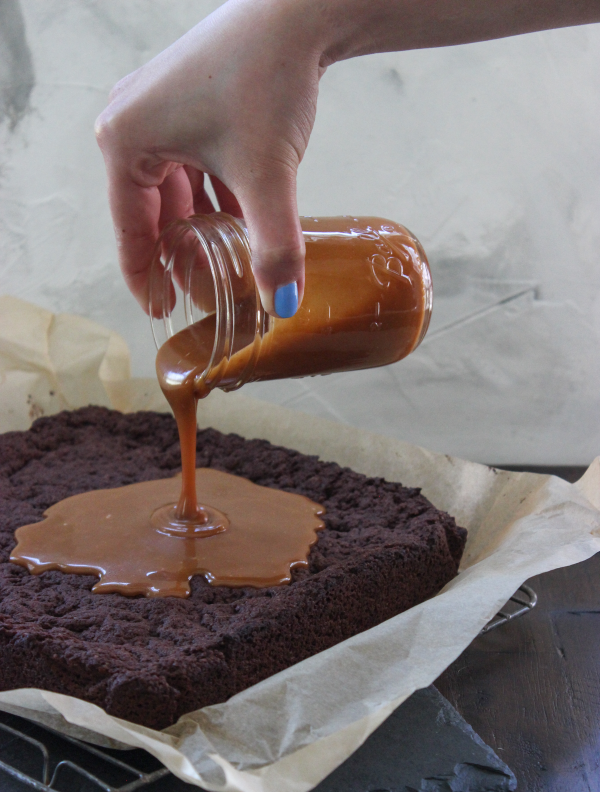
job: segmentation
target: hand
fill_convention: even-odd
[[[517,0],[427,0],[230,0],[146,65],[116,84],[107,107],[97,121],[97,137],[105,158],[109,181],[109,194],[121,265],[128,286],[147,311],[149,266],[160,229],[171,220],[214,209],[204,189],[204,177],[209,174],[222,210],[245,218],[249,233],[255,277],[264,307],[270,314],[291,315],[294,309],[293,283],[301,302],[304,283],[304,246],[296,204],[296,174],[314,123],[319,80],[329,63],[368,53],[458,44],[568,25],[600,21],[600,0],[537,0],[525,3]],[[293,299],[278,301],[274,295],[281,286],[291,287],[277,293]]]
[[[215,210],[204,188],[206,173],[210,176],[221,210],[246,220],[253,256],[253,270],[265,309],[273,315],[278,301],[281,314],[291,309],[274,298],[278,287],[296,282],[301,301],[304,282],[304,247],[296,201],[296,174],[314,123],[319,78],[323,73],[314,25],[293,24],[295,0],[231,0],[143,67],[120,81],[114,88],[108,105],[97,121],[97,137],[105,159],[109,182],[109,196],[123,275],[132,292],[147,312],[149,267],[160,230],[169,221],[196,213],[209,213]]]

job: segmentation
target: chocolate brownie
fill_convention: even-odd
[[[201,576],[193,577],[189,599],[128,597],[117,594],[91,594],[96,578],[53,571],[34,576],[8,560],[15,543],[13,531],[20,526],[42,520],[44,510],[60,500],[81,492],[171,476],[180,469],[180,454],[175,423],[170,415],[147,412],[126,415],[95,406],[38,419],[29,431],[0,435],[0,689],[37,687],[75,696],[101,706],[110,714],[154,728],[165,728],[186,712],[223,701],[264,678],[375,625],[437,593],[456,573],[467,535],[450,516],[434,508],[416,489],[361,475],[349,469],[258,440],[248,440],[209,429],[198,432],[197,464],[240,475],[258,484],[304,495],[326,507],[325,528],[310,552],[308,568],[295,569],[291,585],[264,589],[213,587]]]

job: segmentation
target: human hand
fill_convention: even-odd
[[[214,209],[204,189],[205,174],[210,175],[221,209],[245,219],[249,233],[255,277],[265,309],[271,314],[292,315],[303,293],[304,247],[296,204],[296,174],[314,123],[319,80],[329,63],[368,53],[458,44],[562,26],[600,21],[600,0],[578,0],[577,4],[543,0],[524,4],[519,0],[484,0],[474,5],[471,0],[431,0],[425,4],[407,0],[255,0],[230,0],[154,59],[118,83],[97,123],[97,137],[107,165],[110,200],[122,269],[128,285],[144,309],[148,310],[148,275],[153,252],[161,228],[171,220]]]
[[[294,313],[294,282],[301,302],[304,282],[304,245],[296,202],[296,171],[305,151],[314,121],[319,79],[323,71],[314,23],[293,24],[295,0],[230,0],[166,50],[115,86],[108,105],[96,122],[97,137],[107,166],[110,202],[122,271],[129,288],[147,312],[149,268],[160,229],[174,219],[216,211],[205,190],[205,177],[209,174],[222,211],[246,219],[253,256],[253,269],[263,304],[268,313],[285,316]]]

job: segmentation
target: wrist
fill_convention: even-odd
[[[320,50],[319,63],[324,68],[338,61],[366,54],[462,44],[516,35],[553,28],[600,22],[600,11],[598,0],[580,0],[570,3],[559,0],[538,0],[526,3],[521,0],[478,0],[477,4],[469,0],[267,0],[280,7],[293,20],[294,30],[308,32],[313,45]]]
[[[275,8],[287,30],[292,31],[294,42],[300,41],[304,50],[310,49],[318,58],[319,66],[324,69],[336,62],[362,55],[410,48],[411,23],[421,15],[415,13],[414,0],[265,0]]]
[[[342,60],[361,53],[358,49],[362,43],[356,40],[361,27],[357,23],[357,11],[362,16],[361,2],[353,0],[258,0],[240,0],[248,3],[254,18],[260,16],[265,34],[273,50],[316,62],[320,67],[325,68],[338,60]]]

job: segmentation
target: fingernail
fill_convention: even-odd
[[[290,318],[295,314],[298,308],[298,287],[295,281],[288,284],[278,287],[274,296],[274,306],[278,317],[283,318]]]

